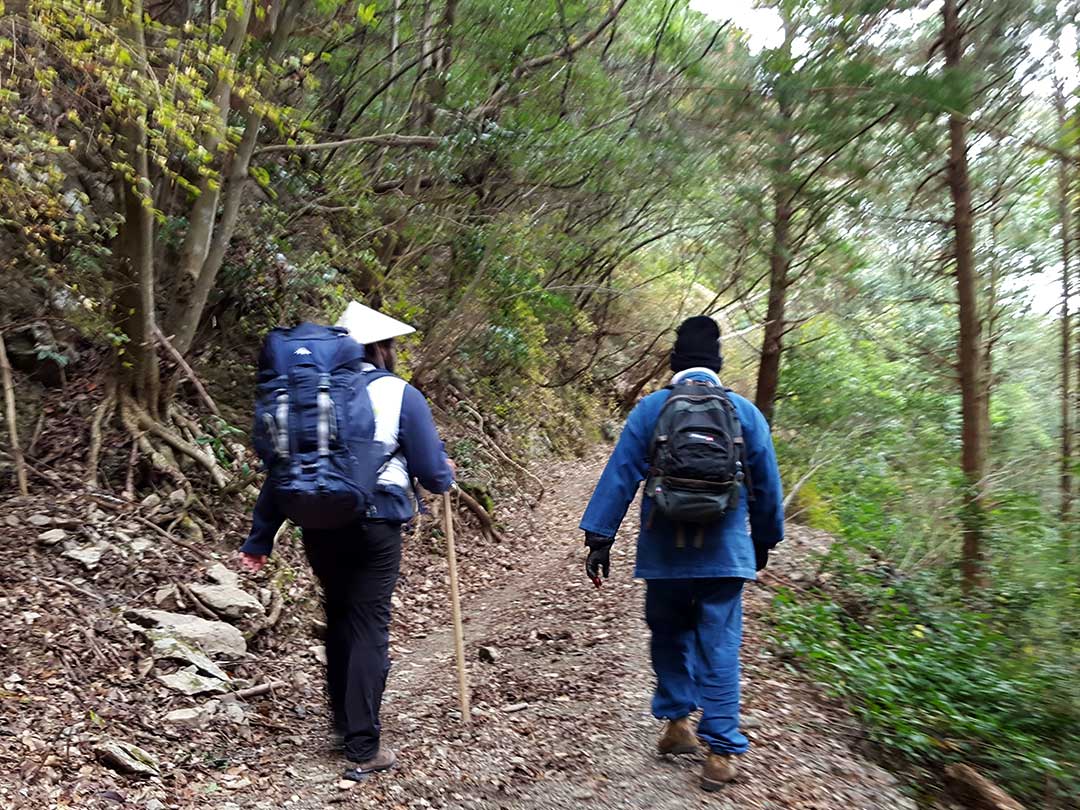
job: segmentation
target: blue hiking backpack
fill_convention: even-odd
[[[274,329],[267,335],[260,354],[253,436],[254,449],[266,468],[277,507],[292,523],[306,529],[336,529],[369,515],[378,473],[386,461],[386,449],[374,439],[375,419],[366,385],[387,372],[364,372],[364,348],[342,328],[303,323],[295,327]]]

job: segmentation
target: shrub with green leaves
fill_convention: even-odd
[[[1030,806],[1076,807],[1080,791],[1080,588],[1055,508],[1054,471],[1045,409],[1034,405],[1055,397],[1054,382],[1032,372],[1025,353],[1001,356],[997,370],[1004,380],[992,409],[997,471],[987,490],[987,584],[974,598],[961,595],[957,565],[959,554],[956,396],[950,378],[929,371],[922,359],[896,349],[897,334],[888,326],[819,318],[802,329],[807,342],[792,351],[778,414],[785,431],[777,443],[789,485],[819,458],[827,461],[795,497],[800,519],[831,530],[837,539],[821,565],[825,590],[809,597],[780,594],[773,612],[778,643],[860,716],[873,740],[917,766],[934,769],[952,762],[970,762]],[[898,322],[910,321],[928,341],[939,331],[933,311],[901,309]],[[1023,343],[1046,339],[1047,324],[1019,321],[1015,335]]]
[[[876,593],[877,600],[862,607],[869,612],[856,620],[837,601],[799,602],[786,593],[777,597],[774,617],[783,646],[797,656],[836,695],[845,699],[867,726],[871,738],[917,763],[936,765],[959,761],[972,763],[992,775],[1019,798],[1042,803],[1049,790],[1063,802],[1080,796],[1080,705],[1076,701],[1075,671],[1024,648],[1000,629],[993,615],[939,606],[930,607],[934,591],[923,583],[908,583],[898,587],[879,577],[864,593]]]

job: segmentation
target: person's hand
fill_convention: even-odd
[[[458,469],[455,461],[451,458],[447,457],[446,462],[455,478],[456,478]]]
[[[241,566],[248,572],[254,574],[259,572],[264,566],[267,560],[267,555],[252,554],[244,552],[240,552],[240,558]]]
[[[585,563],[586,574],[597,588],[601,587],[601,572],[604,579],[609,578],[610,568],[610,548],[614,542],[614,538],[604,537],[587,531],[585,541],[590,550]]]

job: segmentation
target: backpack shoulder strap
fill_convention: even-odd
[[[361,377],[365,384],[365,385],[369,385],[378,379],[382,379],[388,377],[397,377],[394,373],[384,369],[375,368],[361,372]]]
[[[739,431],[736,440],[744,478],[744,485],[747,495],[748,503],[753,503],[755,499],[753,488],[753,482],[750,467],[747,456],[747,448],[741,424],[735,404],[729,395],[734,393],[733,388],[723,387],[724,398],[730,408],[734,426]]]
[[[657,445],[666,414],[672,400],[672,394],[677,386],[670,384],[661,389],[669,392],[669,395],[661,406],[656,418],[653,428],[648,447],[648,458],[651,468],[655,462]]]
[[[369,369],[365,369],[363,372],[365,379],[372,380],[390,376],[397,376],[385,369],[374,367]]]

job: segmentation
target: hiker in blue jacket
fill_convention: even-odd
[[[656,718],[667,721],[657,748],[662,755],[696,752],[699,737],[711,751],[703,771],[702,786],[712,791],[736,776],[733,757],[746,751],[749,743],[739,729],[739,652],[742,630],[742,587],[767,565],[769,552],[784,536],[782,488],[768,423],[753,403],[728,391],[744,441],[745,479],[727,512],[714,524],[686,527],[668,519],[647,491],[642,503],[635,576],[646,580],[646,621],[651,633],[651,657],[657,683],[651,709]],[[651,452],[656,424],[671,394],[670,387],[647,396],[632,410],[580,523],[589,549],[585,572],[599,587],[601,574],[608,577],[611,546],[627,510],[654,463]],[[680,325],[671,358],[674,385],[719,386],[722,364],[719,329],[711,318],[698,315]],[[703,711],[696,733],[689,715],[699,708]]]
[[[392,594],[398,577],[402,546],[401,527],[413,518],[416,499],[412,484],[414,478],[429,492],[443,493],[452,486],[455,472],[436,430],[430,409],[422,393],[392,373],[395,365],[394,337],[413,332],[413,328],[353,301],[339,323],[365,347],[365,370],[373,375],[367,386],[375,421],[375,440],[383,445],[389,459],[380,470],[369,517],[340,530],[303,530],[304,551],[322,587],[326,617],[327,685],[336,737],[350,763],[346,778],[360,780],[368,773],[389,769],[397,762],[394,752],[380,744],[379,712],[389,668],[389,632]],[[241,548],[242,563],[249,571],[258,572],[272,551],[275,535],[285,520],[267,483],[256,502],[250,534]]]

